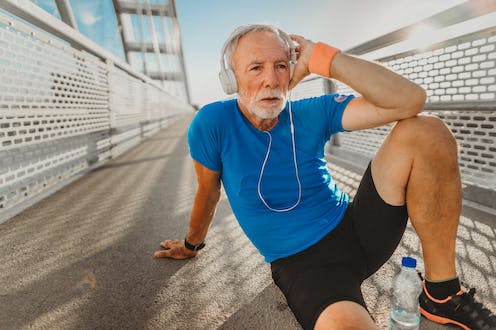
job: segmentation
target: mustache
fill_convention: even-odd
[[[269,98],[276,98],[281,99],[284,97],[284,93],[280,90],[276,89],[277,90],[265,90],[260,92],[257,96],[256,100],[258,101]]]

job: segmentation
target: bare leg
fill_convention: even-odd
[[[461,209],[461,182],[457,159],[457,148],[456,141],[444,123],[435,117],[425,116],[420,116],[400,121],[393,129],[378,152],[372,163],[372,175],[379,195],[388,203],[394,205],[402,205],[406,202],[410,219],[421,241],[426,275],[430,280],[439,280],[448,279],[456,276],[455,262],[455,247],[457,231]]]
[[[342,301],[330,305],[321,313],[317,321],[314,330],[341,329],[358,329],[362,330],[369,329],[379,329],[375,324],[365,308],[357,303],[349,301]]]
[[[456,140],[443,122],[435,117],[425,116],[419,116],[398,122],[383,144],[372,162],[372,175],[377,191],[384,201],[392,205],[407,205],[409,217],[421,241],[426,275],[430,280],[441,280],[453,278],[456,274],[455,263],[455,247],[457,231],[461,209],[461,183],[457,159],[457,149]],[[329,305],[318,318],[315,329],[377,329],[366,309],[354,302],[344,301]]]

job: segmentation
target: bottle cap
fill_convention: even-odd
[[[411,257],[403,257],[402,260],[402,266],[409,268],[416,268],[416,259]]]

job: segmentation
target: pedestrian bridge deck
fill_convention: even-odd
[[[271,280],[269,267],[243,234],[233,216],[225,195],[221,199],[216,216],[208,237],[208,245],[196,259],[182,261],[152,258],[160,240],[183,237],[188,229],[188,219],[195,192],[196,181],[186,142],[187,127],[191,118],[188,114],[122,156],[103,165],[0,226],[0,329],[44,328],[51,329],[93,329],[97,328],[158,329],[300,329],[283,298]],[[478,288],[478,295],[492,310],[496,312],[496,220],[493,211],[464,206],[458,241],[458,268],[464,281]],[[386,328],[391,280],[402,255],[409,254],[419,257],[422,249],[410,225],[400,246],[391,260],[363,285],[366,300],[373,316],[382,328]],[[344,190],[353,195],[361,176],[337,160],[331,164],[335,178]],[[423,320],[422,329],[442,329],[446,328]]]

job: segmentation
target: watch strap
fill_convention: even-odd
[[[185,237],[184,242],[184,244],[186,248],[192,251],[198,251],[204,248],[205,247],[205,243],[203,242],[199,244],[195,245],[190,244]]]

